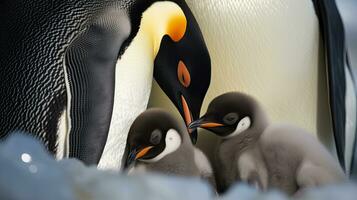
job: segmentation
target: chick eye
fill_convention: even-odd
[[[151,133],[150,140],[150,142],[154,145],[156,145],[160,143],[162,136],[162,132],[160,130],[156,129]]]
[[[225,123],[229,125],[232,125],[236,123],[238,119],[238,114],[236,113],[228,113],[228,114],[224,116],[223,121]]]
[[[183,61],[179,61],[178,65],[177,76],[178,74],[178,79],[183,86],[187,88],[188,87],[189,87],[191,81],[190,74],[186,66]]]

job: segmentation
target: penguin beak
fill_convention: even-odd
[[[187,102],[184,96],[182,94],[181,97],[181,102],[184,118],[186,125],[187,127],[192,121],[192,114],[190,110]],[[190,133],[194,130],[188,129],[189,133]]]
[[[147,146],[149,147],[140,148],[142,149],[138,150],[135,148],[132,150],[130,152],[128,156],[126,161],[125,166],[128,167],[138,159],[139,159],[146,155],[149,151],[149,150],[153,148],[153,146]]]
[[[186,100],[184,96],[182,94],[181,97],[181,102],[183,114],[184,120],[186,124],[186,126],[190,135],[191,140],[193,144],[196,144],[197,140],[197,133],[196,129],[192,129],[188,127],[190,123],[194,120],[193,119],[192,113]]]
[[[204,116],[202,117],[201,118],[190,123],[188,126],[189,129],[194,130],[198,128],[212,128],[224,126],[224,124],[213,122],[207,121]]]

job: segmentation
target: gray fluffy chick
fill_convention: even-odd
[[[338,182],[345,180],[345,176],[340,166],[323,145],[314,137],[302,129],[290,125],[274,124],[270,124],[266,115],[262,108],[255,99],[245,94],[237,92],[230,92],[217,97],[209,104],[207,112],[199,119],[191,123],[189,128],[193,129],[199,127],[204,128],[214,133],[222,138],[218,146],[214,166],[215,166],[216,178],[219,192],[223,192],[236,181],[243,181],[253,185],[262,190],[273,189],[271,188],[279,189],[291,195],[302,189],[307,187],[316,186]]]
[[[215,188],[215,183],[211,166],[205,155],[198,149],[194,147],[191,141],[185,123],[177,121],[174,117],[164,110],[160,109],[149,109],[137,117],[130,128],[127,140],[127,143],[124,155],[124,169],[128,170],[130,174],[150,172],[162,173],[167,175],[190,176],[194,176],[201,177],[208,180]]]

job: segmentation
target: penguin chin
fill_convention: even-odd
[[[180,146],[182,142],[181,136],[180,135],[176,130],[172,129],[170,129],[169,131],[168,129],[165,139],[165,147],[163,151],[153,158],[149,159],[139,159],[139,161],[148,163],[152,163],[156,162],[160,160],[164,157],[176,151]]]

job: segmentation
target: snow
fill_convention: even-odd
[[[120,199],[157,200],[161,199],[186,200],[195,200],[199,199],[216,200],[231,200],[235,199],[248,200],[288,200],[289,198],[278,191],[260,192],[244,184],[238,184],[234,186],[225,195],[218,197],[209,184],[197,178],[177,177],[170,177],[157,174],[151,174],[134,176],[130,176],[112,171],[102,171],[93,166],[88,167],[84,165],[79,161],[75,159],[66,159],[57,161],[49,154],[45,150],[40,142],[25,134],[16,133],[12,135],[0,144],[0,199],[29,200],[73,200],[105,200]],[[345,199],[343,200],[355,199],[357,195],[357,189],[356,184],[349,183],[344,185],[323,187],[307,190],[302,194],[292,199],[301,200],[308,200]]]

